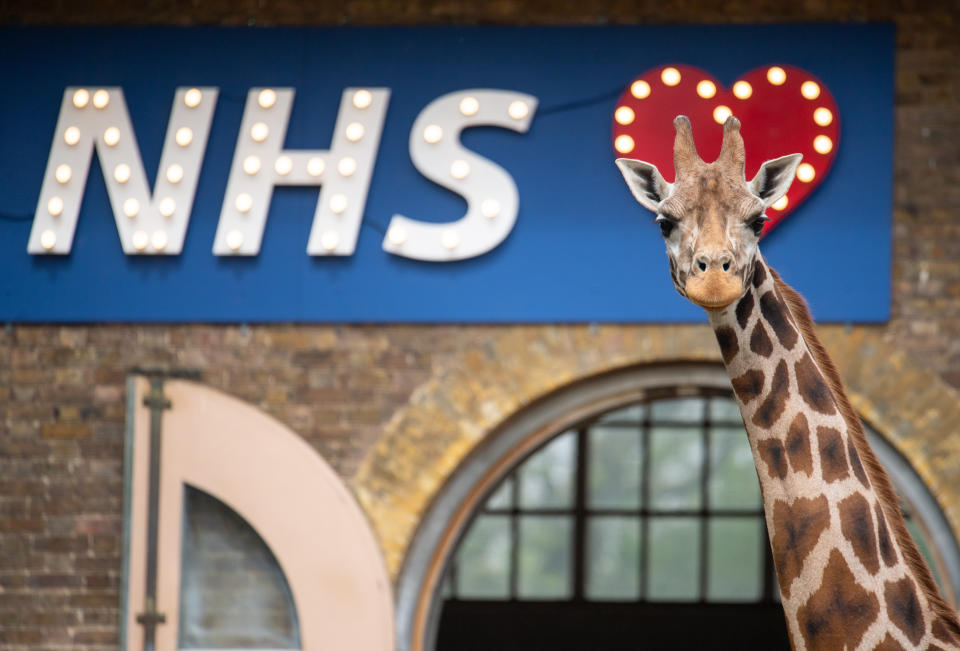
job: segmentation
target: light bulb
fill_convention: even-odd
[[[457,231],[452,229],[448,229],[442,232],[441,240],[444,247],[451,250],[456,248],[460,242],[460,237]]]
[[[713,98],[716,93],[716,87],[714,83],[708,80],[702,80],[696,86],[697,94],[702,98],[707,99]]]
[[[616,122],[622,125],[630,125],[635,119],[635,112],[629,106],[619,106],[615,112],[615,118]]]
[[[249,175],[254,175],[258,173],[261,167],[261,162],[259,157],[253,155],[249,155],[243,159],[242,167],[245,173]]]
[[[726,120],[732,113],[731,109],[724,105],[718,105],[713,112],[713,119],[719,124],[723,124]]]
[[[229,248],[234,251],[239,250],[243,243],[243,233],[238,230],[232,230],[227,234],[226,243]]]
[[[363,125],[358,122],[352,122],[346,128],[346,138],[352,142],[356,142],[362,139],[365,130]]]
[[[644,99],[650,95],[651,89],[649,83],[643,80],[637,80],[631,84],[631,94],[637,99]]]
[[[470,174],[470,166],[465,160],[455,160],[451,165],[450,172],[451,176],[456,179],[464,179]]]
[[[80,137],[80,130],[75,126],[70,126],[65,130],[64,135],[64,140],[68,146],[72,146],[76,145],[79,141]]]
[[[262,142],[268,137],[269,129],[267,125],[263,122],[256,122],[251,128],[250,134],[252,139],[257,142]]]
[[[148,243],[148,236],[146,232],[141,230],[139,230],[133,233],[132,240],[132,244],[136,250],[141,251],[145,249]]]
[[[360,89],[355,92],[353,96],[353,103],[356,108],[361,109],[366,109],[372,104],[372,94],[367,89]]]
[[[239,193],[235,199],[235,207],[239,212],[244,213],[248,212],[252,207],[252,203],[253,203],[251,195],[247,193]]]
[[[771,206],[776,210],[783,211],[787,207],[788,203],[788,198],[785,194]]]
[[[820,107],[814,111],[813,118],[816,124],[820,126],[827,126],[832,123],[833,119],[832,113],[828,108]]]
[[[833,146],[832,140],[827,135],[818,135],[813,142],[813,146],[816,152],[824,155],[828,153],[832,150]]]
[[[187,107],[194,108],[199,105],[202,100],[202,92],[196,88],[187,90],[184,96],[184,102]]]
[[[407,235],[405,228],[399,225],[394,225],[389,228],[387,235],[389,241],[393,244],[398,246],[401,245],[406,241]]]
[[[821,90],[819,85],[813,81],[806,81],[801,86],[801,93],[803,97],[809,100],[816,99],[820,94]]]
[[[55,196],[50,198],[47,204],[47,209],[50,215],[55,217],[60,215],[63,211],[64,207],[64,202],[59,196]]]
[[[325,169],[325,162],[323,158],[317,157],[311,157],[307,163],[307,171],[309,175],[314,177],[322,175]]]
[[[55,177],[58,182],[62,184],[66,184],[71,179],[72,175],[72,171],[69,165],[61,164],[56,168],[55,173]]]
[[[138,200],[134,198],[129,198],[123,202],[123,211],[126,216],[132,218],[136,217],[138,214],[140,209],[140,205]]]
[[[321,243],[324,249],[328,251],[333,251],[339,243],[339,237],[337,233],[333,231],[326,231],[321,237]]]
[[[186,147],[192,142],[193,136],[192,130],[188,127],[180,127],[175,134],[175,140],[178,145],[182,147]]]
[[[681,74],[676,68],[668,67],[661,72],[661,79],[664,84],[668,86],[675,86],[681,82]]]
[[[292,160],[287,156],[281,156],[276,159],[274,168],[277,174],[284,176],[290,173],[293,167]]]
[[[499,215],[501,208],[499,201],[491,198],[483,200],[481,204],[481,213],[488,218],[494,218]]]
[[[166,177],[169,182],[173,184],[179,183],[182,179],[184,175],[184,171],[181,165],[177,164],[171,164],[166,171]]]
[[[614,142],[615,149],[620,153],[625,154],[632,152],[635,146],[634,139],[628,135],[624,134],[617,137]]]
[[[469,96],[462,99],[459,105],[459,109],[462,115],[467,116],[473,116],[479,111],[479,103],[477,99],[471,96]]]
[[[127,182],[131,175],[131,171],[130,167],[126,164],[121,163],[116,166],[114,170],[114,177],[116,181],[122,184]]]
[[[168,243],[168,237],[165,231],[161,230],[156,230],[151,237],[151,243],[154,249],[160,251],[164,250]]]
[[[96,91],[93,95],[92,102],[94,107],[98,109],[105,108],[108,104],[110,99],[109,94],[106,90],[101,89]]]
[[[745,100],[752,96],[752,87],[750,83],[745,81],[737,81],[733,87],[733,93],[738,99]]]
[[[90,98],[88,90],[82,89],[78,89],[73,96],[73,103],[76,108],[84,108],[88,103]]]
[[[811,182],[815,177],[815,169],[810,163],[803,163],[799,165],[796,174],[797,178],[802,182]]]
[[[176,205],[174,199],[170,197],[164,197],[159,203],[158,209],[161,215],[165,217],[169,217],[173,215],[176,209]]]
[[[425,127],[423,134],[424,139],[427,143],[434,144],[438,142],[442,139],[443,133],[442,127],[436,124],[432,124]]]
[[[526,117],[529,113],[529,107],[526,102],[520,100],[512,101],[508,108],[508,114],[512,119],[520,120]]]
[[[350,157],[343,157],[338,163],[338,172],[343,176],[347,177],[353,175],[357,168],[357,164],[356,160]]]
[[[767,75],[768,82],[774,85],[782,85],[786,80],[786,73],[783,68],[776,66],[768,68]]]
[[[347,209],[347,197],[342,194],[335,194],[330,198],[329,204],[331,211],[337,214],[341,214]]]
[[[271,89],[263,89],[258,95],[258,104],[263,108],[267,109],[272,107],[276,103],[277,97],[276,92]]]
[[[51,250],[55,246],[56,242],[56,235],[53,230],[47,229],[42,232],[40,238],[40,242],[42,247],[46,250]]]
[[[108,146],[112,147],[118,144],[120,137],[120,133],[118,128],[112,126],[107,128],[104,132],[103,137],[104,141]]]

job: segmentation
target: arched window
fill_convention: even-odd
[[[661,396],[594,416],[546,441],[519,463],[488,493],[462,536],[444,574],[437,649],[520,648],[549,644],[551,648],[622,648],[642,640],[653,649],[669,647],[680,626],[699,627],[700,640],[735,641],[757,648],[786,648],[787,639],[769,547],[754,462],[737,405],[726,390],[688,387],[682,396]],[[939,579],[944,571],[924,518],[913,517],[914,506],[903,503],[909,526]],[[898,485],[906,479],[902,471],[890,471]],[[890,457],[890,449],[880,449],[881,458]]]

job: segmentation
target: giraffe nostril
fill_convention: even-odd
[[[722,268],[724,272],[725,272],[729,271],[731,264],[732,263],[728,260],[723,263]]]
[[[707,266],[706,262],[702,259],[697,261],[697,265],[699,269],[701,272],[706,270]]]

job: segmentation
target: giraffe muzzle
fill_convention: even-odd
[[[715,268],[689,278],[686,283],[685,290],[687,297],[694,303],[708,310],[721,310],[740,298],[745,290],[739,274],[726,272],[720,269]]]

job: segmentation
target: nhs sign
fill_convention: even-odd
[[[0,320],[8,322],[702,322],[703,315],[672,291],[659,230],[627,191],[613,162],[617,156],[656,155],[659,139],[638,137],[634,122],[673,88],[699,93],[700,130],[720,129],[709,116],[739,110],[744,78],[753,80],[752,103],[775,91],[757,70],[807,71],[817,83],[803,91],[813,120],[831,130],[823,166],[812,166],[807,192],[761,245],[772,264],[807,296],[819,320],[876,322],[889,316],[894,31],[891,25],[653,26],[572,28],[12,28],[0,30],[0,58],[18,62],[0,72],[5,98],[0,104]],[[797,136],[788,126],[744,121],[744,137],[782,155]],[[665,71],[702,71],[703,79],[672,79]],[[810,265],[811,249],[830,265]],[[853,255],[844,242],[864,242]],[[855,292],[836,287],[838,274]],[[831,42],[829,53],[809,44]],[[667,122],[650,128],[671,134]]]

